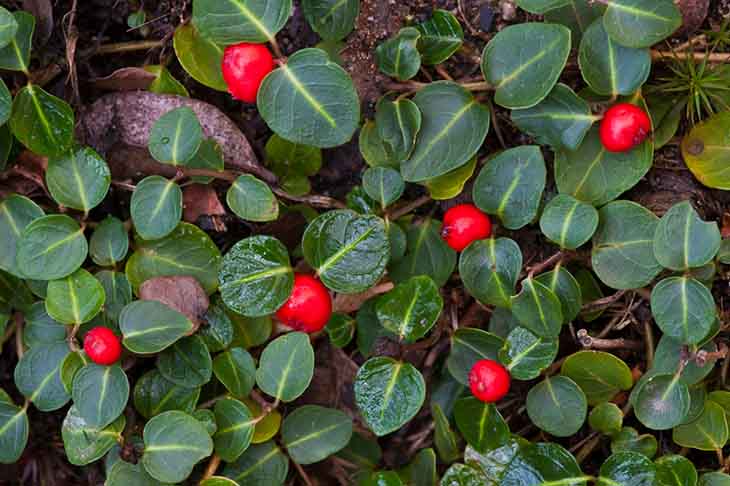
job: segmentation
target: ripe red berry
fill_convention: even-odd
[[[310,333],[319,331],[325,327],[332,314],[332,303],[330,295],[325,286],[313,276],[305,274],[295,274],[293,291],[288,299],[276,313],[276,317],[285,325],[295,330]]]
[[[500,400],[508,393],[510,386],[510,377],[509,373],[500,363],[487,359],[476,361],[469,374],[469,382],[472,393],[477,399],[487,403],[492,403]]]
[[[99,326],[92,329],[87,333],[84,339],[84,349],[86,353],[93,362],[102,365],[111,365],[117,362],[121,355],[122,350],[119,338],[108,328]]]
[[[262,44],[241,43],[226,47],[223,57],[222,66],[223,77],[233,97],[244,102],[254,103],[261,83],[266,75],[272,71],[274,65],[272,56],[268,49]]]
[[[471,204],[462,204],[450,208],[444,215],[441,235],[448,245],[456,251],[461,251],[471,243],[476,240],[488,238],[491,234],[492,229],[489,217],[475,206]]]
[[[601,122],[600,129],[600,138],[603,145],[608,152],[624,152],[632,149],[642,143],[648,136],[651,131],[651,121],[646,112],[637,106],[629,103],[618,103],[607,110]]]

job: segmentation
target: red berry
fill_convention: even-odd
[[[295,330],[310,333],[319,331],[325,327],[332,314],[332,302],[329,292],[322,283],[311,275],[303,274],[295,274],[293,291],[286,302],[276,313],[276,317],[285,325]]]
[[[450,247],[457,251],[461,251],[471,243],[476,240],[488,238],[491,234],[491,222],[488,216],[472,204],[462,204],[450,208],[445,214],[443,220],[443,226],[441,234],[443,238]]]
[[[469,382],[472,393],[477,399],[487,403],[491,403],[499,401],[506,395],[510,387],[510,376],[508,371],[499,363],[493,360],[485,359],[476,362],[469,373]]]
[[[237,99],[249,103],[254,103],[261,83],[266,75],[271,72],[274,66],[272,55],[263,44],[240,43],[226,47],[223,55],[222,68],[223,77],[232,96]]]
[[[102,365],[111,365],[115,363],[119,360],[122,350],[119,338],[108,328],[104,327],[95,327],[88,332],[84,339],[84,349],[86,353],[93,362]]]
[[[600,138],[603,145],[608,152],[624,152],[632,149],[642,143],[648,136],[651,131],[651,120],[645,111],[635,105],[628,103],[619,103],[611,107],[605,114],[601,122],[600,129]]]

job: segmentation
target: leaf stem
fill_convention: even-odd
[[[14,315],[14,319],[16,327],[15,332],[15,339],[16,353],[19,360],[23,357],[24,353],[23,342],[23,331],[24,319],[21,313],[17,312]]]
[[[405,215],[426,204],[431,201],[430,195],[426,194],[411,202],[397,208],[396,208],[391,212],[387,214],[387,218],[391,221],[394,221]]]
[[[201,477],[201,482],[213,476],[220,465],[222,459],[217,454],[213,454],[211,457],[204,474],[202,478]]]

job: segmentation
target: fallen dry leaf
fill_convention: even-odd
[[[130,91],[147,89],[152,82],[156,79],[156,76],[142,68],[136,67],[126,67],[117,70],[105,77],[95,79],[92,84],[98,88],[113,91]]]
[[[209,216],[213,218],[214,225],[219,232],[226,230],[225,225],[220,217],[227,214],[225,209],[219,199],[216,191],[212,186],[204,184],[191,184],[183,189],[183,219],[188,222],[192,223],[196,223],[201,216]]]
[[[141,300],[156,300],[185,315],[193,322],[194,328],[191,334],[198,330],[200,321],[207,311],[209,304],[208,296],[198,281],[193,276],[172,276],[168,277],[158,277],[147,280],[140,285],[139,296]]]

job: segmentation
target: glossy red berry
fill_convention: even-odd
[[[476,362],[469,373],[469,382],[472,393],[477,399],[487,403],[492,403],[501,400],[509,391],[511,379],[509,373],[504,366],[493,360],[485,359]]]
[[[274,66],[272,55],[263,44],[240,43],[226,47],[223,57],[222,66],[223,77],[232,96],[237,99],[249,103],[254,103],[261,83],[266,75],[271,72]]]
[[[600,138],[605,149],[611,152],[624,152],[632,149],[640,144],[648,137],[651,130],[651,121],[646,112],[637,106],[629,103],[618,103],[607,110],[600,124]]]
[[[295,274],[293,291],[288,299],[276,313],[276,317],[285,325],[295,330],[310,333],[319,331],[325,327],[332,314],[332,304],[331,297],[327,289],[319,280],[308,274]]]
[[[489,217],[475,206],[471,204],[462,204],[450,208],[444,215],[441,235],[448,245],[456,251],[461,251],[471,243],[476,240],[488,238],[491,234],[492,229]]]
[[[95,327],[88,332],[84,339],[84,350],[91,360],[95,363],[102,365],[111,365],[117,362],[121,355],[122,350],[120,340],[109,328],[103,327]]]

